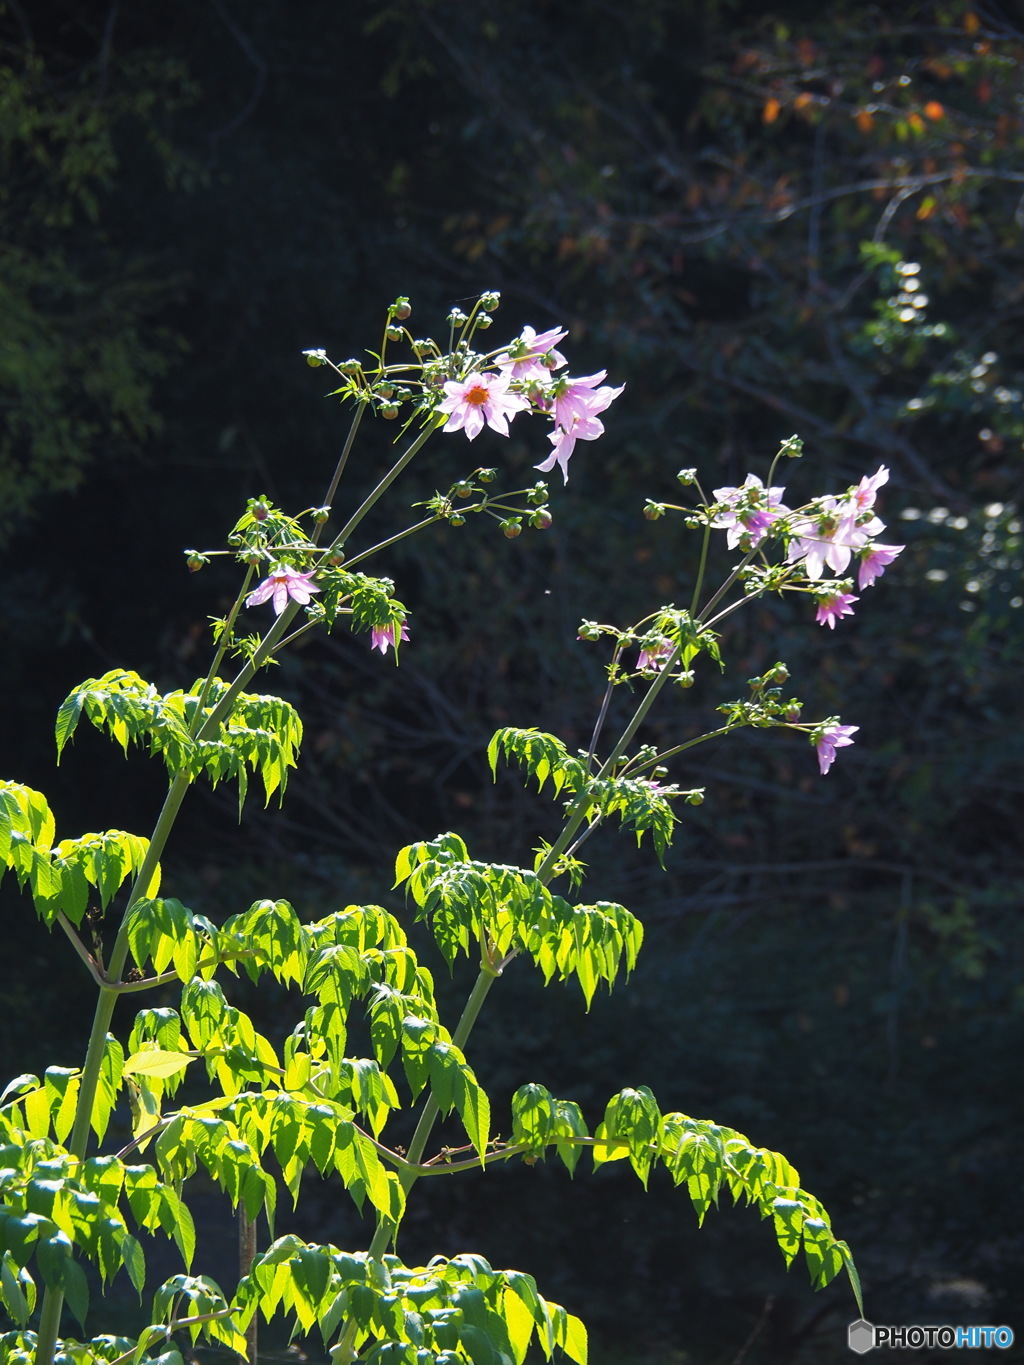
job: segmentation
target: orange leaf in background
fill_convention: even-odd
[[[813,40],[806,38],[802,38],[797,43],[797,54],[799,62],[805,67],[812,64],[816,55],[816,45]]]
[[[814,97],[811,93],[804,91],[797,95],[794,101],[794,109],[799,111],[814,104]]]
[[[772,97],[766,101],[763,110],[763,121],[767,124],[771,124],[776,121],[781,111],[781,104],[776,98]]]
[[[932,100],[925,105],[923,112],[928,119],[935,121],[942,119],[945,115],[944,107],[940,102]]]
[[[855,121],[860,132],[866,134],[872,129],[874,122],[872,114],[866,109],[860,109],[855,116]]]
[[[968,11],[964,17],[964,29],[967,34],[972,35],[978,31],[980,27],[980,21],[978,15],[972,11]]]
[[[925,125],[919,114],[915,112],[910,114],[907,121],[909,125],[915,133],[919,134],[924,131]]]

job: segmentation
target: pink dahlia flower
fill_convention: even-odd
[[[756,547],[764,537],[773,522],[789,511],[781,503],[784,487],[765,488],[760,478],[749,473],[741,487],[723,487],[712,491],[716,502],[727,504],[727,509],[716,516],[711,523],[713,527],[728,530],[727,543],[730,549],[735,548],[747,537],[750,549]]]
[[[844,574],[855,551],[861,550],[874,532],[875,519],[863,526],[856,525],[857,510],[848,502],[840,502],[832,498],[824,498],[819,514],[797,520],[794,525],[794,537],[789,546],[787,562],[792,564],[803,560],[807,577],[813,581],[822,578],[826,564],[836,574]]]
[[[834,760],[838,748],[851,746],[854,742],[851,736],[859,730],[859,726],[845,726],[838,724],[833,724],[824,728],[813,741],[816,747],[821,775],[827,774]]]
[[[637,671],[652,671],[659,672],[664,669],[674,650],[674,644],[669,639],[662,639],[659,643],[641,649],[637,662]]]
[[[396,632],[396,625],[393,623],[383,627],[375,626],[371,628],[371,650],[379,649],[382,654],[386,654],[389,647],[395,647],[397,653]],[[403,621],[398,638],[399,643],[409,640],[407,624]]]
[[[851,496],[859,511],[863,512],[874,506],[877,490],[889,480],[889,469],[882,464],[874,475],[862,477],[856,489],[852,491]]]
[[[474,440],[486,424],[501,435],[508,436],[508,419],[529,407],[529,401],[521,395],[507,392],[512,379],[510,374],[475,373],[460,381],[448,380],[444,386],[447,397],[438,406],[438,411],[450,414],[443,431],[464,430],[469,440]]]
[[[555,381],[550,395],[551,411],[556,428],[548,437],[554,448],[551,455],[534,467],[541,471],[548,472],[558,465],[562,471],[564,483],[568,478],[568,461],[573,452],[577,440],[595,440],[603,433],[604,428],[598,417],[624,390],[624,385],[617,388],[609,386],[596,387],[607,375],[603,370],[592,375],[574,379],[564,376]]]
[[[309,604],[311,594],[322,591],[312,581],[315,572],[300,572],[283,563],[274,566],[268,576],[246,599],[246,607],[253,607],[272,599],[275,613],[280,616],[290,599],[300,605]]]
[[[511,343],[507,351],[496,356],[496,363],[514,379],[524,381],[539,379],[547,381],[552,371],[566,366],[567,360],[554,348],[567,334],[567,329],[553,328],[539,334],[531,326],[526,326],[518,339]],[[547,364],[544,357],[550,357]]]
[[[818,597],[816,619],[819,624],[827,625],[833,630],[837,619],[853,615],[852,603],[860,600],[857,596],[837,591],[831,594]]]
[[[886,567],[892,563],[905,546],[894,546],[875,543],[870,543],[861,551],[858,576],[858,586],[861,590],[873,584],[884,572]]]

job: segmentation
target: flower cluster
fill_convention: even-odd
[[[711,526],[727,530],[728,546],[750,552],[770,536],[782,536],[788,543],[786,565],[801,572],[811,586],[817,604],[816,621],[834,629],[837,619],[854,614],[852,604],[860,599],[845,590],[849,584],[837,577],[821,582],[827,569],[835,576],[844,575],[856,562],[858,589],[870,587],[905,547],[878,542],[886,526],[874,512],[877,493],[890,477],[884,464],[872,475],[864,477],[842,497],[825,496],[794,512],[782,503],[784,487],[764,487],[759,477],[749,474],[742,486],[715,489]]]
[[[556,373],[568,364],[556,347],[568,333],[559,327],[538,334],[532,327],[526,327],[518,338],[505,349],[494,354],[487,363],[496,367],[473,371],[461,379],[450,379],[444,382],[445,397],[436,410],[449,416],[444,431],[463,430],[471,441],[487,426],[507,437],[509,420],[521,411],[532,410],[552,417],[553,428],[548,437],[553,447],[552,453],[535,467],[547,473],[557,465],[568,482],[568,462],[578,440],[593,441],[605,431],[599,416],[623,391],[624,385],[617,388],[602,384],[607,372],[603,370],[578,378]]]

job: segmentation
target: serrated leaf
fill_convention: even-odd
[[[188,1067],[196,1058],[188,1053],[167,1051],[156,1048],[136,1052],[125,1061],[122,1074],[126,1076],[137,1075],[165,1078],[174,1075]]]

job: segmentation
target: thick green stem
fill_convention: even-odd
[[[111,983],[117,982],[126,960],[129,947],[127,929],[129,913],[136,901],[147,893],[191,780],[191,774],[181,772],[172,781],[152,834],[147,852],[129,895],[107,969]],[[80,1080],[75,1119],[68,1147],[70,1153],[83,1162],[88,1146],[89,1132],[108,1031],[119,991],[101,986]],[[252,659],[245,664],[198,732],[197,738],[203,739],[225,718],[238,694],[274,650],[298,608],[292,603],[270,628]],[[59,1329],[64,1296],[62,1290],[48,1286],[43,1297],[37,1341],[36,1365],[52,1365]]]
[[[335,538],[330,547],[331,550],[340,549],[352,533],[392,483],[407,466],[433,433],[436,425],[428,425],[413,442],[353,514]]]

